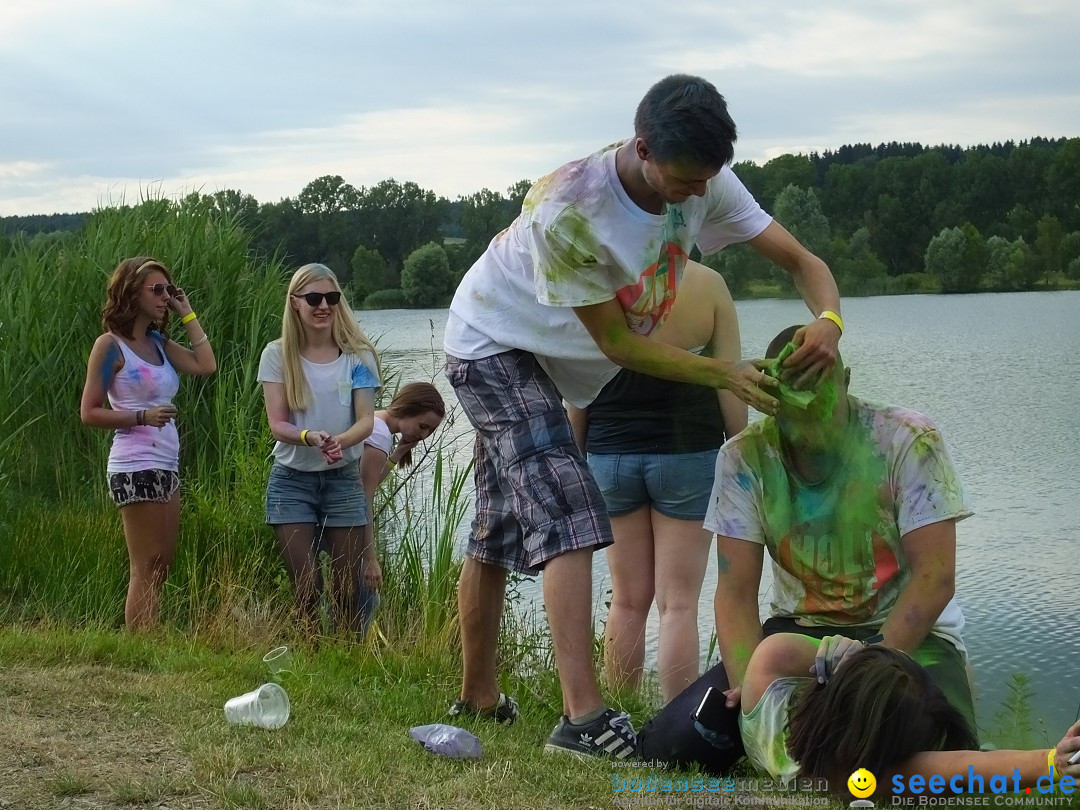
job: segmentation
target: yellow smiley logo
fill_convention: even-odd
[[[851,774],[847,782],[848,788],[851,794],[857,798],[865,798],[873,794],[876,788],[876,779],[873,773],[864,768],[863,767]]]

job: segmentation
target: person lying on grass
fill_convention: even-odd
[[[1072,725],[1053,749],[975,751],[975,738],[962,713],[951,705],[924,668],[900,650],[834,635],[818,640],[798,634],[781,633],[766,638],[754,649],[742,687],[739,726],[747,756],[754,766],[785,782],[795,777],[824,778],[837,793],[846,793],[847,777],[862,767],[876,776],[878,794],[905,792],[913,786],[910,778],[940,776],[945,795],[969,789],[969,781],[980,786],[997,774],[1005,777],[1006,791],[1045,787],[1059,784],[1064,776],[1080,777],[1080,765],[1067,762],[1080,747],[1080,721]]]

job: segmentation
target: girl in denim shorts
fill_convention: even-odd
[[[183,290],[173,285],[169,270],[161,263],[146,256],[121,260],[109,280],[102,315],[104,331],[92,348],[80,407],[81,419],[85,425],[115,430],[107,468],[111,495],[120,509],[130,561],[124,623],[131,629],[145,628],[157,623],[161,591],[174,555],[178,536],[180,503],[178,468],[179,440],[172,400],[179,387],[178,373],[208,375],[216,370],[216,361],[208,340]],[[169,311],[174,310],[187,334],[189,349],[168,338]]]
[[[615,542],[606,551],[612,584],[611,604],[605,630],[605,670],[610,685],[638,687],[644,668],[646,624],[652,603],[657,603],[660,624],[657,664],[662,696],[666,704],[698,677],[699,664],[698,604],[711,545],[711,533],[702,528],[710,497],[717,453],[723,441],[747,425],[747,407],[729,392],[660,379],[623,369],[601,392],[587,410],[569,408],[578,441],[586,446],[589,466],[603,494],[610,518]],[[720,275],[696,262],[687,262],[682,287],[669,318],[655,335],[657,340],[725,359],[738,361],[740,354],[738,323],[732,299]]]
[[[361,330],[333,272],[322,264],[307,264],[295,272],[289,284],[284,308],[282,337],[268,344],[262,354],[259,371],[270,429],[276,441],[265,501],[267,523],[272,526],[293,587],[300,620],[314,631],[323,587],[317,555],[321,549],[329,554],[332,583],[330,593],[335,619],[357,633],[362,630],[362,612],[358,603],[358,586],[366,540],[367,508],[358,467],[364,441],[373,429],[375,394],[380,384],[375,348]]]

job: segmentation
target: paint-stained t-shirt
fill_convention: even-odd
[[[464,277],[453,298],[444,341],[445,352],[461,359],[478,359],[515,348],[535,354],[564,397],[575,406],[586,407],[618,370],[602,353],[571,308],[618,300],[631,330],[647,336],[667,318],[688,256],[695,243],[704,254],[757,236],[772,222],[728,166],[708,182],[706,195],[666,206],[663,214],[651,214],[638,207],[627,194],[615,170],[618,142],[585,158],[565,165],[532,186],[518,218],[494,239]]]
[[[882,624],[911,576],[901,539],[906,533],[934,523],[965,518],[973,514],[947,447],[937,428],[927,416],[906,408],[872,405],[850,396],[852,430],[841,461],[827,480],[810,486],[784,465],[777,419],[769,417],[753,424],[724,445],[718,456],[712,498],[704,526],[717,534],[766,546],[772,560],[774,584],[770,615],[794,618],[809,625],[842,626]],[[931,630],[964,650],[961,638],[964,619],[958,604],[951,598]]]
[[[359,389],[378,389],[380,385],[375,357],[368,351],[359,356],[343,353],[330,363],[320,364],[301,357],[301,365],[309,390],[308,407],[305,411],[289,412],[289,421],[299,429],[322,430],[337,435],[349,429],[356,421],[352,391]],[[287,444],[277,441],[272,454],[277,462],[292,469],[303,471],[321,471],[355,464],[361,456],[363,449],[362,443],[343,449],[341,461],[328,465],[318,447]],[[280,338],[268,344],[262,353],[257,378],[259,382],[285,383],[284,360]]]
[[[739,711],[738,722],[741,736],[747,757],[752,765],[787,784],[799,774],[800,766],[791,756],[787,748],[789,715],[793,700],[799,691],[813,681],[808,677],[783,677],[775,680],[769,685],[756,705],[747,713]]]

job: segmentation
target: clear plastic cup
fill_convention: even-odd
[[[267,683],[252,691],[230,699],[224,704],[224,710],[227,721],[235,725],[248,725],[268,729],[277,729],[286,724],[290,714],[290,702],[287,694],[282,687],[274,683]]]
[[[272,676],[277,677],[284,673],[292,673],[292,656],[288,646],[280,646],[275,648],[263,656],[262,660],[267,666]]]

